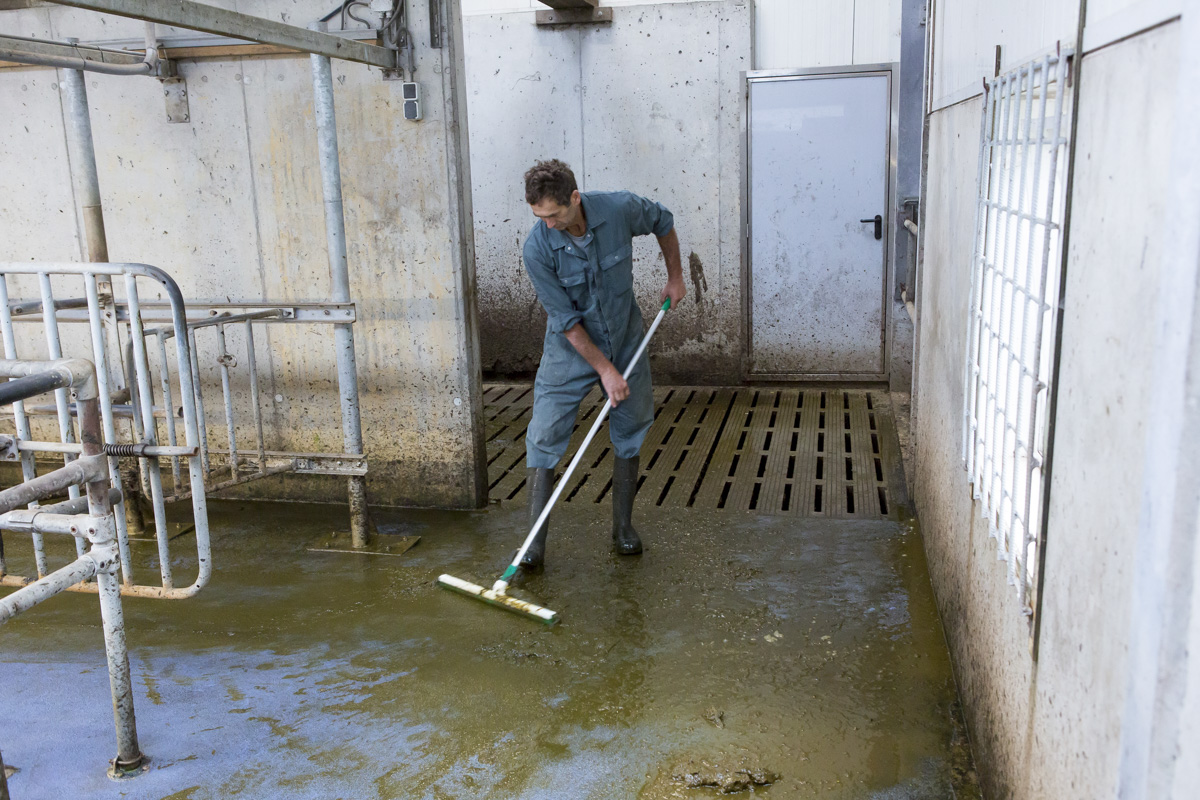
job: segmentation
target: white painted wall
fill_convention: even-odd
[[[895,62],[900,60],[901,0],[755,0],[755,69],[787,69]]]
[[[433,51],[419,33],[418,75],[425,93],[425,121],[414,124],[402,119],[399,82],[382,81],[379,70],[335,61],[334,73],[352,295],[359,305],[355,332],[371,497],[377,502],[471,507],[481,498],[482,445],[473,423],[481,412],[470,290],[472,279],[469,180],[458,112],[461,55],[457,6],[450,5],[451,48]],[[184,61],[177,65],[188,86],[191,122],[167,123],[161,87],[153,78],[88,75],[87,82],[111,259],[153,263],[173,274],[189,300],[328,300],[329,282],[309,61],[307,55]],[[55,71],[33,68],[0,73],[0,260],[77,260],[81,257]],[[342,441],[332,342],[302,327],[273,327],[260,340],[260,362],[276,374],[276,384],[265,390],[268,449],[337,451]],[[95,40],[141,36],[141,23],[67,8],[46,6],[0,13],[0,30],[26,36]],[[329,10],[324,0],[223,3],[302,25]],[[302,479],[290,479],[275,492],[302,497],[344,497],[344,484],[332,479],[323,495]],[[210,364],[205,392],[214,414],[219,414],[220,389]],[[427,32],[426,4],[412,4],[413,30]],[[27,327],[28,352],[40,346],[41,332]],[[219,417],[210,415],[209,430],[220,441]],[[247,408],[247,387],[238,386],[238,407]]]
[[[1003,2],[956,2],[945,0],[931,0],[936,36],[933,52],[933,74],[932,97],[935,107],[941,106],[945,98],[960,96],[964,90],[979,92],[982,76],[992,77],[995,70],[995,46],[1001,46],[1001,71],[1006,71],[1053,47],[1059,40],[1065,45],[1071,45],[1076,37],[1079,8],[1079,0],[1007,0]]]
[[[1200,651],[1194,618],[1171,629],[1175,638],[1159,642],[1142,631],[1165,625],[1144,597],[1155,578],[1136,579],[1144,529],[1165,523],[1147,518],[1146,500],[1163,481],[1143,470],[1159,461],[1147,435],[1159,376],[1155,353],[1165,325],[1189,322],[1161,317],[1164,298],[1195,294],[1197,287],[1166,266],[1164,225],[1177,170],[1172,154],[1181,77],[1180,22],[1169,22],[1149,30],[1127,29],[1125,39],[1085,56],[1077,74],[1081,89],[1063,316],[1063,338],[1039,635],[1035,659],[1030,632],[969,488],[961,461],[963,366],[973,246],[981,98],[977,96],[939,109],[930,116],[923,222],[925,250],[920,273],[916,441],[917,500],[933,581],[951,650],[986,796],[1020,798],[1068,797],[1113,798],[1135,772],[1130,752],[1170,713],[1138,707],[1136,691],[1159,678],[1140,676],[1145,646],[1162,647],[1163,687],[1182,683],[1172,670],[1196,670],[1187,653]],[[1033,7],[979,3],[939,3],[933,83],[947,91],[992,72],[991,32],[1002,31],[1014,59],[1051,47],[1061,30],[1076,28],[1060,6]],[[1180,724],[1155,745],[1165,755],[1148,768],[1151,779],[1122,797],[1190,797],[1195,788],[1177,775],[1200,757],[1196,728],[1176,713]],[[1179,578],[1161,591],[1174,608],[1195,608],[1196,561],[1184,561]],[[1185,431],[1182,398],[1178,420],[1155,422]],[[1175,550],[1178,559],[1196,558],[1194,545]],[[1195,703],[1192,685],[1174,697]],[[1174,786],[1174,794],[1145,787]],[[1186,358],[1166,369],[1183,370]]]

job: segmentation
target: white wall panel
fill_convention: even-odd
[[[758,0],[755,4],[755,69],[786,69],[851,64],[853,59],[854,21],[854,3],[841,0]]]
[[[860,64],[898,62],[900,58],[900,50],[901,0],[857,0],[853,3],[854,17],[853,64]]]
[[[460,0],[464,16],[535,10],[549,10],[549,7],[537,0]],[[599,5],[603,7],[611,7],[641,5],[647,5],[646,0],[600,0]],[[722,0],[657,0],[656,4],[694,2],[718,2]]]
[[[939,99],[956,95],[967,87],[980,86],[982,77],[991,77],[995,70],[995,46],[1001,45],[1001,72],[1014,67],[1051,48],[1058,42],[1074,44],[1079,8],[1079,0],[1014,0],[999,4],[991,0],[934,0],[935,30],[932,97],[937,107]]]

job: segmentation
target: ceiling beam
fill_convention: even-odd
[[[56,4],[80,8],[225,36],[366,64],[391,70],[396,68],[396,53],[389,49],[263,18],[187,0],[53,0]]]

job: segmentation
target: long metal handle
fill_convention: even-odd
[[[511,564],[493,586],[494,591],[502,594],[507,587],[509,579],[515,575],[521,561],[537,533],[541,528],[595,435],[612,407],[611,399],[606,399],[604,405],[566,470],[558,482],[550,497],[522,545],[517,552]],[[623,378],[628,379],[670,306],[668,298],[663,304],[623,374]]]

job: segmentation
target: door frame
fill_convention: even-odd
[[[898,62],[872,64],[784,70],[754,70],[741,72],[742,92],[741,124],[742,130],[741,197],[742,274],[741,283],[743,334],[742,381],[838,381],[889,382],[892,353],[894,304],[890,290],[894,283],[894,221],[897,206],[896,187],[899,93]],[[754,372],[752,365],[753,308],[752,299],[752,243],[750,226],[751,192],[750,83],[766,79],[809,77],[861,77],[879,74],[887,78],[889,99],[887,141],[887,159],[884,224],[884,266],[880,290],[883,313],[880,349],[883,369],[877,373],[770,373]]]

